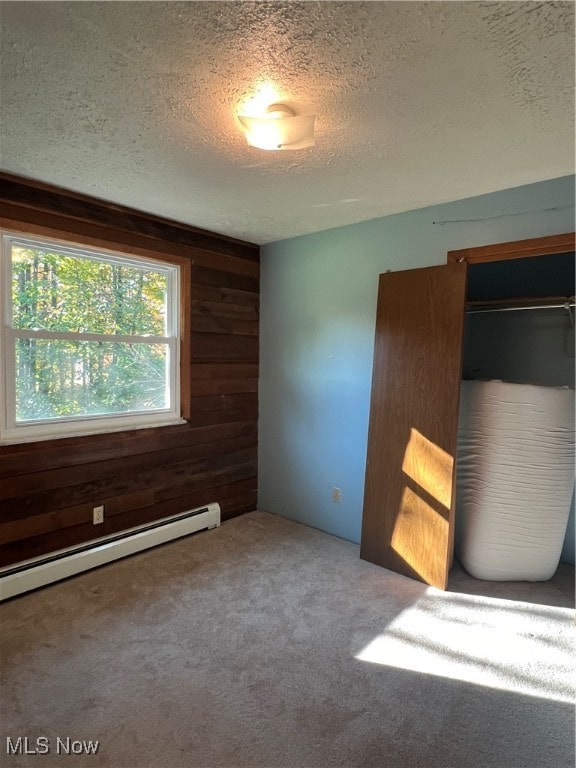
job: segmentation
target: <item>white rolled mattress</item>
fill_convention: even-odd
[[[456,552],[465,569],[476,578],[495,581],[506,580],[542,581],[552,577],[558,565],[568,520],[574,481],[574,391],[569,389],[492,381],[463,381],[461,395],[457,464],[456,531]]]

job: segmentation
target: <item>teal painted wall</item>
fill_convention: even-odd
[[[261,253],[261,300],[259,417],[259,508],[356,542],[360,541],[378,275],[387,270],[409,269],[445,263],[448,250],[568,232],[574,228],[574,180],[571,176],[405,213],[265,245]],[[342,503],[331,502],[332,487],[342,488]]]

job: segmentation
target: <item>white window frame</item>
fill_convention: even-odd
[[[1,320],[0,343],[0,444],[18,443],[185,423],[181,416],[180,395],[180,294],[181,270],[178,264],[163,260],[144,257],[107,249],[96,248],[52,238],[2,230],[0,253],[0,316]],[[101,262],[151,269],[165,273],[167,277],[167,312],[165,336],[154,336],[61,332],[14,328],[12,321],[12,245],[36,248],[51,248],[63,254],[92,259]],[[123,343],[166,344],[168,348],[167,373],[169,407],[147,411],[135,411],[110,414],[69,416],[22,422],[16,422],[16,385],[15,352],[17,338],[55,339]]]

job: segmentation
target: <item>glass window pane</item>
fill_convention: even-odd
[[[166,332],[167,273],[134,265],[101,261],[72,254],[59,253],[57,247],[53,250],[27,247],[12,243],[12,281],[13,327],[66,332],[164,336]]]
[[[169,408],[168,367],[169,348],[167,344],[132,344],[20,338],[16,340],[16,422],[54,418],[114,414],[128,411],[141,412]]]

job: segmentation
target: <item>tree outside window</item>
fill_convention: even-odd
[[[3,392],[2,437],[7,439],[49,437],[168,422],[179,417],[178,390],[178,320],[179,270],[177,266],[155,261],[10,235],[3,237]]]

